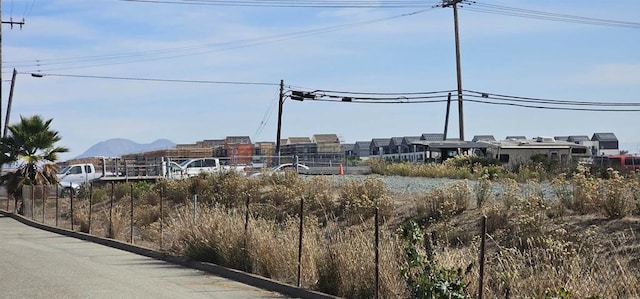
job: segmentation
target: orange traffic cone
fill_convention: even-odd
[[[344,171],[342,163],[339,165],[339,175],[344,175]]]

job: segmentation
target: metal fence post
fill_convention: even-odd
[[[88,233],[91,234],[91,226],[92,212],[93,194],[93,183],[90,183],[89,190],[89,204],[88,223]]]
[[[71,230],[74,230],[74,214],[73,199],[73,195],[74,195],[72,183],[69,183],[71,192],[70,190],[69,194],[70,192],[70,200],[71,218]]]
[[[481,245],[479,257],[479,280],[478,299],[483,299],[483,284],[484,280],[485,248],[486,237],[487,231],[486,227],[487,221],[487,216],[483,215],[481,219]]]
[[[249,261],[248,258],[249,257],[248,252],[247,244],[248,236],[248,228],[250,211],[249,210],[250,198],[247,194],[247,197],[245,201],[245,209],[244,230],[244,234],[243,247],[244,253],[245,271],[248,270]]]
[[[297,274],[297,286],[300,287],[301,285],[301,270],[302,266],[301,262],[302,254],[303,236],[304,222],[303,224],[304,216],[304,197],[301,197],[300,202],[300,208],[299,215],[300,219],[299,224],[299,232],[298,253],[298,262],[297,267],[298,265]]]
[[[194,194],[193,199],[193,223],[194,227],[196,225],[197,213],[197,205],[198,195],[196,194]]]
[[[45,189],[46,187],[43,183],[42,188],[42,206],[43,204],[42,211],[42,222],[44,225],[45,221],[45,213],[46,199],[47,195],[46,191],[48,191]]]
[[[35,191],[34,185],[31,185],[31,219],[34,220],[35,220],[35,194],[34,189]]]
[[[109,232],[109,236],[110,238],[114,238],[112,224],[113,226],[112,219],[113,202],[114,196],[114,182],[111,182],[111,191],[110,200],[109,219],[109,228],[108,226]]]
[[[161,190],[160,203],[160,237],[159,244],[161,251],[163,248],[163,220],[164,212],[163,203],[165,195],[165,187],[163,186]]]
[[[134,227],[133,228],[134,222],[134,218],[133,220],[134,212],[134,199],[133,201],[134,193],[134,188],[133,184],[130,184],[131,191],[130,196],[131,200],[130,205],[130,243],[133,244],[134,242],[134,237],[133,233]]]
[[[377,206],[375,209],[375,265],[375,299],[379,298],[379,209]]]
[[[55,211],[55,226],[58,227],[59,203],[59,185],[56,185],[56,195],[55,200],[56,198]]]

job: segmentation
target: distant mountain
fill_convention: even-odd
[[[165,139],[160,139],[148,144],[140,144],[127,139],[115,138],[100,142],[92,146],[87,150],[75,158],[98,157],[102,156],[109,157],[115,157],[127,154],[137,153],[147,151],[170,148],[175,147],[176,144],[169,140]]]

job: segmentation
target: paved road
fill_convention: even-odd
[[[266,291],[202,272],[108,247],[44,231],[27,226],[13,219],[0,215],[0,298],[287,298],[279,294]]]

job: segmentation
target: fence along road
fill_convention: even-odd
[[[5,298],[287,298],[280,294],[266,291],[206,273],[112,248],[64,236],[30,227],[0,213],[0,297]]]

